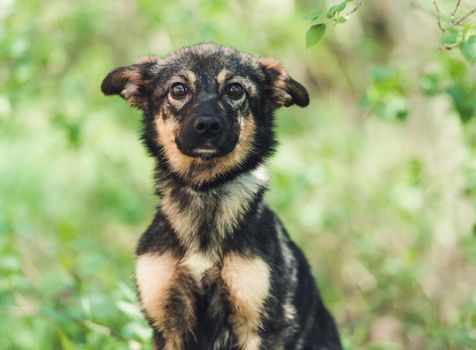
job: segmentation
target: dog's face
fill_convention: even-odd
[[[181,49],[162,59],[150,57],[130,66],[117,68],[104,79],[101,89],[106,94],[119,94],[131,105],[144,111],[144,139],[150,151],[172,171],[184,180],[198,185],[215,181],[219,178],[257,166],[272,150],[275,142],[273,135],[273,111],[277,108],[294,104],[305,107],[309,101],[308,93],[303,86],[291,78],[287,74],[275,60],[267,58],[259,59],[231,48],[210,44],[201,44]]]

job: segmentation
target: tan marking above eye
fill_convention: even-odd
[[[165,83],[166,85],[171,86],[176,83],[182,83],[186,85],[191,88],[195,88],[196,87],[197,77],[193,71],[187,70],[186,71],[182,71],[178,72],[168,79],[168,83]]]
[[[186,77],[191,87],[195,88],[196,86],[197,77],[193,71],[187,71],[183,73]]]
[[[217,81],[219,85],[219,86],[223,86],[227,78],[227,76],[229,73],[230,72],[226,69],[223,69],[218,73],[217,77]]]
[[[250,79],[248,77],[244,76],[238,74],[234,75],[227,69],[223,69],[218,73],[217,77],[217,81],[219,85],[222,89],[230,85],[235,83],[240,84],[244,88],[245,92],[253,96],[257,94],[257,87],[255,83]]]
[[[158,96],[165,94],[170,95],[172,91],[173,87],[180,84],[185,86],[185,87],[189,93],[195,93],[196,91],[197,78],[195,74],[191,71],[187,70],[188,71],[181,71],[174,75],[165,82],[157,89],[158,93]],[[174,101],[168,100],[175,104]]]

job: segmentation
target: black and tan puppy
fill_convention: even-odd
[[[341,349],[340,341],[332,318],[324,306],[304,256],[289,237],[279,220],[262,199],[267,183],[263,164],[273,151],[276,144],[273,128],[273,113],[277,108],[296,104],[304,108],[310,101],[306,89],[290,77],[274,59],[257,58],[230,48],[211,44],[202,44],[181,49],[164,58],[150,57],[132,65],[115,69],[102,82],[102,91],[108,95],[118,94],[131,105],[143,110],[143,140],[151,154],[157,160],[156,175],[160,206],[152,223],[142,237],[137,248],[136,281],[142,309],[153,330],[155,349],[237,349],[245,350],[268,349]]]

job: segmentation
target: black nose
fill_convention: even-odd
[[[219,133],[222,128],[222,123],[220,118],[213,116],[203,115],[205,116],[199,116],[194,120],[193,125],[194,128],[197,133],[207,138],[211,138],[215,136]]]

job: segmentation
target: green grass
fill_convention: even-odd
[[[100,80],[112,69],[148,54],[162,55],[184,45],[212,40],[257,54],[278,57],[292,75],[309,87],[313,101],[307,109],[292,108],[279,111],[277,119],[280,148],[270,164],[271,189],[267,197],[295,239],[305,251],[313,267],[323,296],[336,318],[347,349],[467,349],[476,348],[476,245],[474,233],[475,177],[474,120],[462,124],[450,94],[427,95],[420,88],[420,73],[436,71],[443,82],[470,91],[475,68],[463,63],[458,52],[437,53],[437,28],[431,16],[424,17],[405,2],[384,1],[367,5],[346,24],[329,30],[323,42],[306,51],[303,38],[308,25],[301,17],[318,4],[302,1],[186,2],[129,1],[77,2],[26,0],[0,3],[0,218],[0,349],[147,349],[150,332],[138,309],[133,282],[134,244],[151,219],[158,200],[153,197],[152,163],[139,141],[139,114],[118,98],[104,98],[99,91]],[[408,18],[419,18],[418,27],[412,32],[397,31],[404,18],[388,15],[387,11],[408,11]],[[409,108],[406,120],[398,121],[401,98]],[[389,30],[387,34],[374,28],[377,19]],[[380,74],[382,66],[396,73]]]

